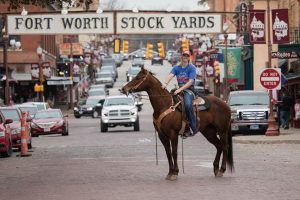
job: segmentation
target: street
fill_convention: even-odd
[[[152,108],[146,96],[143,96],[143,110],[139,113],[141,132],[134,132],[132,127],[121,127],[109,128],[107,133],[100,133],[100,119],[93,119],[86,116],[76,120],[73,115],[69,115],[69,125],[70,131],[69,136],[65,137],[58,135],[41,136],[33,139],[33,149],[30,157],[18,157],[19,152],[15,152],[11,158],[0,158],[0,179],[1,199],[22,200],[63,200],[67,199],[74,200],[149,200],[156,199],[171,200],[176,199],[180,200],[187,199],[221,199],[240,200],[245,199],[268,200],[299,199],[300,175],[300,144],[233,144],[233,153],[235,165],[235,172],[226,171],[223,178],[215,178],[213,172],[213,161],[216,151],[214,147],[200,134],[194,137],[179,141],[178,157],[179,163],[179,175],[177,181],[169,181],[165,180],[168,170],[167,159],[162,144],[157,137],[158,166],[156,162],[156,139],[152,119]],[[150,62],[146,60],[146,68],[151,70],[161,82],[171,69],[170,65],[164,60],[164,66],[158,65],[150,66]],[[118,94],[120,88],[127,83],[125,73],[131,61],[126,61],[119,69],[119,77],[113,89],[110,90],[110,95]],[[175,84],[169,84],[170,90]]]

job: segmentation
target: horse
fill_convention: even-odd
[[[163,89],[160,81],[149,71],[142,67],[141,71],[132,80],[122,87],[121,92],[126,94],[143,91],[146,91],[148,95],[154,111],[153,114],[153,122],[159,138],[163,145],[168,159],[169,171],[166,177],[166,180],[176,180],[179,172],[177,160],[178,140],[180,131],[182,127],[182,121],[183,119],[181,110],[175,109],[173,98],[173,95],[167,89]],[[197,121],[197,130],[201,132],[208,141],[214,145],[217,151],[213,164],[213,169],[215,177],[222,177],[226,169],[226,162],[232,172],[234,169],[231,128],[231,111],[228,105],[218,97],[212,96],[206,96],[211,105],[207,110],[201,111],[196,111]],[[220,158],[223,153],[220,169],[219,166]]]

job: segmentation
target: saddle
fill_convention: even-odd
[[[184,101],[183,94],[178,94],[180,95],[173,96],[173,99],[176,104],[179,101],[183,102],[181,105],[176,108],[178,111],[182,113],[182,124],[180,132],[179,130],[179,135],[183,136],[185,132],[187,132],[189,129],[189,121],[185,110]],[[196,117],[196,123],[198,123],[200,122],[200,118],[198,116],[198,111],[204,111],[210,108],[211,104],[210,102],[205,96],[201,95],[202,96],[195,96],[195,98],[193,101],[193,110]],[[187,90],[187,92],[192,92],[189,90]],[[175,89],[174,90],[175,92]]]

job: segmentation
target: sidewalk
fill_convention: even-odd
[[[233,137],[233,143],[246,144],[300,144],[300,129],[292,128],[285,130],[282,128],[280,128],[280,132],[279,136],[275,136],[255,135],[248,135],[250,136],[244,135],[238,135]]]

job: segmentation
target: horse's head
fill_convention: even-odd
[[[121,91],[125,94],[131,93],[134,92],[145,91],[149,83],[146,81],[148,76],[149,76],[150,72],[142,67],[140,72],[132,79],[133,80],[129,82],[123,87],[122,87]]]

